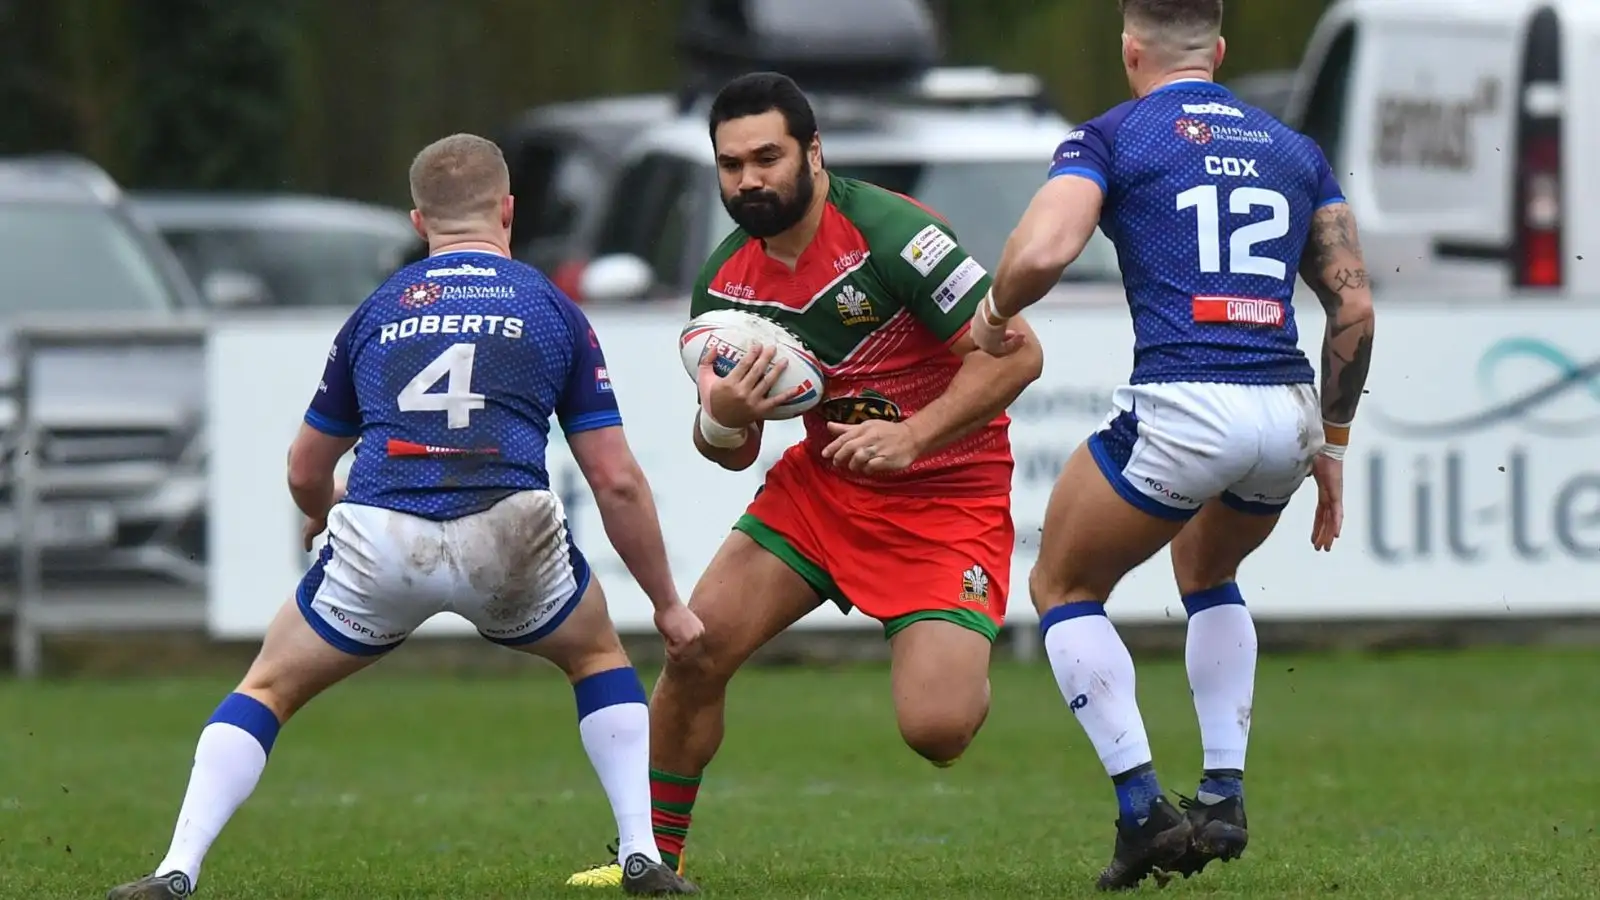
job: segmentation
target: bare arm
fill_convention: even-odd
[[[1050,179],[1040,188],[1006,243],[993,279],[991,294],[994,315],[998,317],[1014,316],[1038,301],[1058,283],[1064,271],[1081,253],[1098,224],[1104,196],[1099,185],[1085,177],[1066,175]]]
[[[947,446],[981,429],[1004,411],[1028,385],[1040,377],[1043,365],[1042,349],[1031,327],[1020,317],[1011,318],[1009,329],[1024,335],[1024,344],[1014,352],[1002,357],[996,357],[979,351],[969,335],[963,334],[950,349],[962,358],[962,365],[943,394],[906,420],[916,442],[919,457]]]
[[[645,476],[632,453],[621,426],[610,426],[569,434],[568,443],[582,473],[591,488],[607,536],[626,566],[658,611],[681,603],[672,576],[652,492]]]
[[[334,472],[340,458],[355,445],[357,438],[332,436],[303,422],[287,454],[287,480],[291,495],[297,506],[308,518],[319,521],[325,519],[331,506],[337,501]]]
[[[1300,275],[1319,298],[1327,318],[1321,362],[1322,413],[1330,443],[1340,445],[1348,442],[1348,427],[1352,423],[1367,380],[1371,358],[1374,329],[1373,299],[1353,213],[1347,203],[1339,202],[1320,208],[1314,215],[1311,231],[1300,265]]]
[[[714,446],[707,441],[702,431],[700,419],[701,412],[697,411],[696,418],[692,429],[694,445],[702,456],[729,471],[742,471],[750,467],[759,458],[763,431],[763,423],[758,422],[746,427],[746,438],[740,446],[728,448]]]

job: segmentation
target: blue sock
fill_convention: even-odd
[[[1153,764],[1146,763],[1112,777],[1118,801],[1120,817],[1124,820],[1138,823],[1148,818],[1152,804],[1162,793]]]
[[[206,724],[225,724],[233,726],[253,736],[266,754],[270,754],[281,726],[275,714],[258,700],[240,693],[232,693],[222,700]]]
[[[632,703],[648,705],[648,701],[637,673],[631,666],[598,672],[581,680],[573,685],[579,721],[583,720],[593,713],[611,706]]]
[[[1216,769],[1204,771],[1198,789],[1197,799],[1204,803],[1211,804],[1232,797],[1243,798],[1243,789],[1242,784],[1243,772],[1239,770]]]

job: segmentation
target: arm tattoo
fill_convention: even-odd
[[[1348,206],[1339,204],[1317,211],[1301,264],[1301,275],[1318,296],[1327,318],[1321,368],[1323,415],[1326,421],[1342,424],[1352,421],[1364,390],[1370,366],[1374,326],[1369,275],[1363,261],[1355,220]]]

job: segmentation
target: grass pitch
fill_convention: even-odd
[[[1521,650],[1382,658],[1270,657],[1261,661],[1247,789],[1254,840],[1243,859],[1160,889],[1165,896],[1515,898],[1600,897],[1600,774],[1600,656],[1593,652]],[[1109,855],[1114,802],[1109,784],[1043,666],[996,666],[993,713],[976,745],[954,769],[936,771],[900,745],[893,723],[886,668],[748,671],[734,683],[727,744],[707,775],[687,853],[690,873],[712,898],[996,898],[1096,896],[1091,880]],[[338,900],[364,898],[508,898],[610,896],[561,886],[570,871],[601,856],[613,831],[604,800],[580,750],[570,690],[554,672],[476,680],[385,674],[381,665],[317,701],[285,729],[258,792],[223,834],[202,875],[201,896],[218,900]],[[229,682],[188,679],[0,686],[0,898],[90,898],[153,867],[166,847],[198,730]],[[1143,665],[1139,689],[1160,772],[1169,790],[1191,791],[1199,764],[1196,728],[1180,661]]]

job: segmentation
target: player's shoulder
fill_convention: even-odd
[[[881,252],[900,252],[901,246],[921,233],[936,230],[954,236],[951,226],[939,213],[911,197],[864,181],[830,174],[829,201],[838,211],[861,235],[867,252],[875,255]]]
[[[755,239],[742,228],[735,226],[714,248],[700,268],[698,281],[702,290],[711,284],[718,274],[727,264],[750,246]]]

